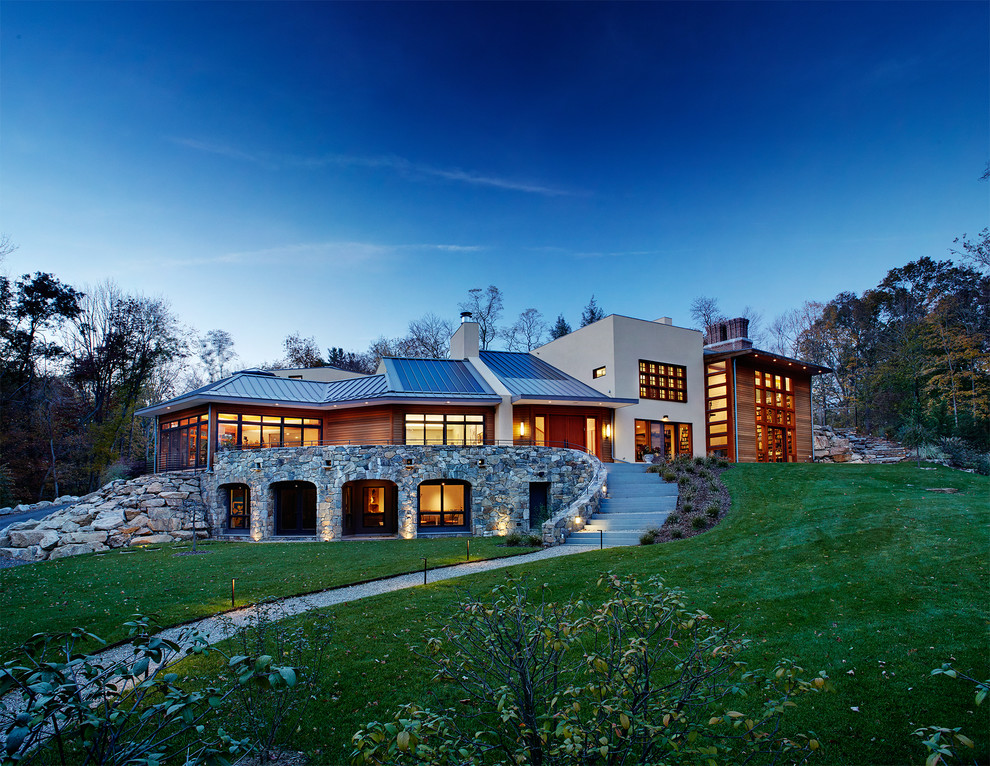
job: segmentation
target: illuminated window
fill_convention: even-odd
[[[687,402],[686,377],[686,367],[644,360],[639,360],[639,371],[640,397],[642,398],[680,402]]]
[[[470,484],[463,481],[445,480],[423,482],[419,486],[419,527],[428,530],[467,529],[469,520]]]
[[[600,378],[606,376],[606,367],[602,366],[594,369],[592,374],[594,379]]]
[[[322,418],[285,417],[274,415],[256,415],[221,413],[217,417],[217,445],[219,449],[243,448],[315,446],[320,444],[322,439]]]
[[[479,445],[484,443],[484,415],[438,414],[424,414],[412,413],[405,416],[405,443],[409,445]]]

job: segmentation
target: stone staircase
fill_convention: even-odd
[[[594,547],[610,547],[638,545],[642,533],[648,529],[661,527],[670,513],[676,509],[678,490],[677,484],[664,482],[657,473],[646,473],[646,464],[611,463],[606,465],[608,494],[601,504],[599,512],[590,520],[582,531],[571,533],[565,540],[564,545]]]
[[[913,458],[913,452],[899,444],[879,437],[858,434],[854,429],[834,429],[830,427],[814,426],[815,461],[820,462],[881,464],[901,462]]]

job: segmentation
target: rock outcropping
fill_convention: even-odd
[[[117,480],[92,493],[81,498],[75,503],[40,520],[33,520],[12,524],[0,533],[0,555],[20,560],[38,561],[123,547],[193,539],[195,518],[196,532],[200,538],[209,536],[205,526],[205,505],[201,496],[200,475],[186,472],[142,476],[131,480]]]
[[[836,429],[826,426],[815,426],[813,431],[815,462],[880,464],[901,462],[910,458],[913,454],[900,444],[877,437],[858,435],[854,429]]]

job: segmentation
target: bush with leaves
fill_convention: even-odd
[[[934,766],[955,762],[963,762],[958,749],[961,746],[973,750],[974,742],[960,732],[962,727],[951,728],[939,726],[927,726],[915,730],[912,734],[921,738],[928,752],[925,766]],[[990,693],[990,679],[980,681],[955,669],[949,664],[944,664],[939,668],[933,670],[930,675],[940,675],[972,683],[976,686],[975,705],[979,707]]]
[[[499,762],[543,766],[590,764],[695,764],[801,762],[820,747],[813,734],[784,737],[779,730],[781,716],[796,695],[830,688],[824,674],[805,680],[802,669],[782,659],[772,671],[748,670],[739,657],[748,643],[684,604],[681,593],[654,577],[646,583],[606,574],[598,583],[606,590],[604,603],[548,602],[546,586],[529,588],[520,583],[497,586],[485,600],[468,600],[427,638],[426,653],[418,655],[435,666],[435,680],[452,685],[462,707],[434,709],[413,704],[402,707],[389,722],[371,722],[353,736],[352,764],[424,764],[448,766]]]
[[[226,764],[253,749],[252,738],[235,739],[217,723],[224,701],[246,688],[265,690],[291,689],[297,682],[294,669],[276,665],[273,657],[240,655],[227,658],[231,679],[220,685],[191,690],[181,688],[175,666],[188,657],[218,651],[208,645],[206,637],[196,629],[186,628],[172,641],[159,636],[153,620],[137,614],[126,624],[130,637],[112,653],[120,659],[104,658],[81,649],[93,643],[104,644],[100,638],[79,628],[63,634],[37,634],[19,649],[16,658],[5,662],[0,671],[0,731],[4,735],[2,761],[5,766],[30,763],[155,765],[176,759],[185,764]]]

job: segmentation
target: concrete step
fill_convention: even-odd
[[[612,498],[634,498],[664,496],[678,496],[678,486],[675,484],[660,484],[637,490],[624,486],[618,487],[609,485],[607,497]]]
[[[649,515],[645,517],[638,515],[634,518],[629,517],[605,518],[597,516],[592,519],[582,531],[595,532],[602,530],[609,531],[624,531],[641,533],[647,529],[654,528],[661,528],[671,512],[667,511]]]
[[[601,512],[615,512],[649,510],[653,508],[662,509],[675,506],[677,501],[677,495],[631,498],[606,498],[601,501]]]

